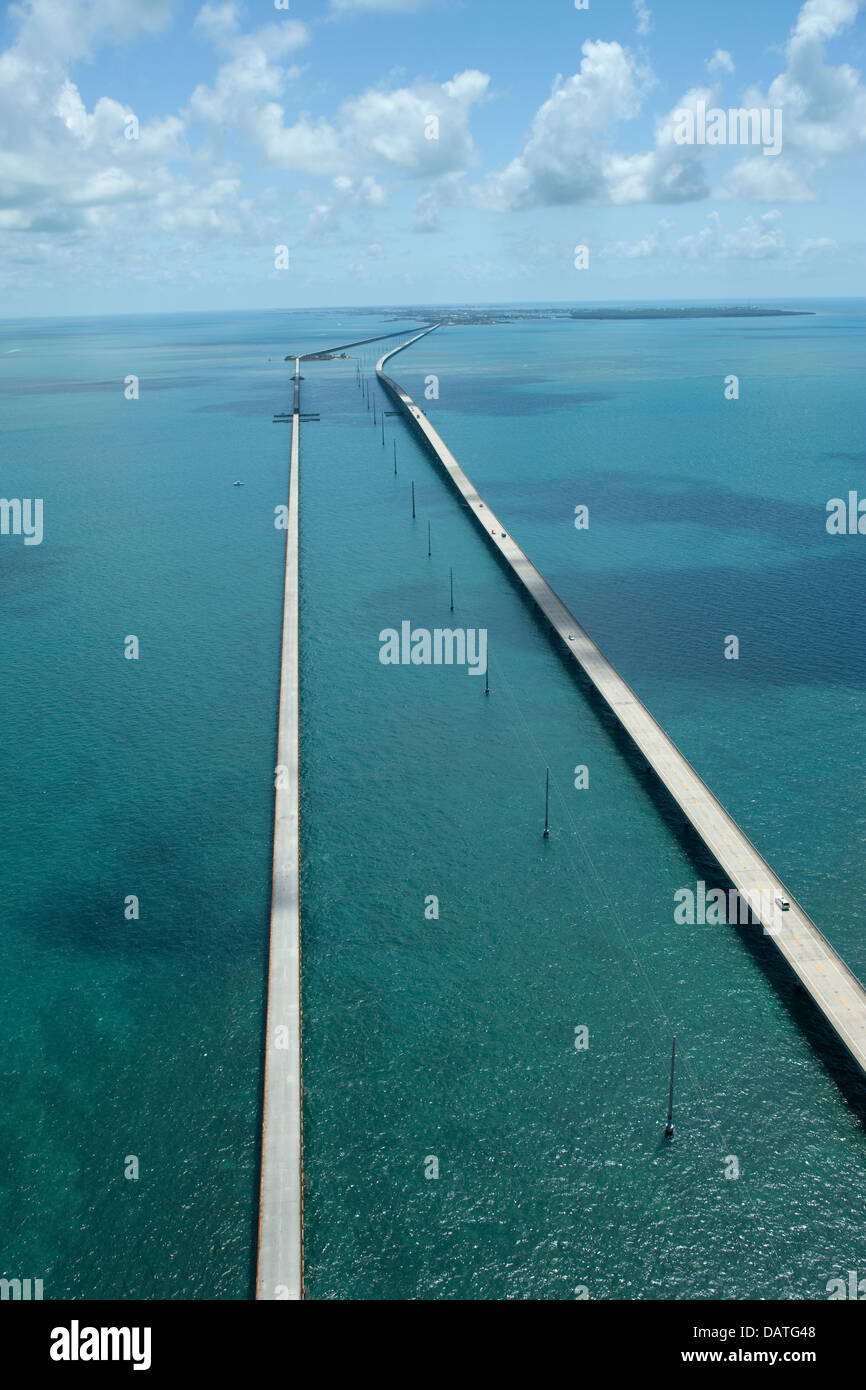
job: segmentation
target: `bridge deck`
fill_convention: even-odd
[[[298,599],[299,401],[300,362],[296,359],[292,426],[277,759],[283,774],[276,786],[261,1178],[257,1291],[258,1300],[302,1299],[303,1295],[302,1248],[301,1017],[300,970],[299,791],[299,632]]]
[[[436,456],[479,524],[549,621],[570,654],[577,661],[705,843],[728,878],[753,907],[754,914],[861,1068],[866,1072],[866,990],[645,707],[569,611],[481,497],[426,416],[400,386],[382,372],[386,361],[432,331],[433,327],[384,355],[376,366],[379,379]],[[789,899],[790,909],[784,912],[775,905],[777,895]]]

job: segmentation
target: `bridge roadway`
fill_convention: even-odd
[[[511,537],[506,527],[491,511],[426,416],[402,388],[382,371],[385,362],[437,328],[437,324],[381,357],[376,369],[380,382],[438,460],[480,526],[543,613],[571,656],[576,660],[700,836],[728,879],[751,905],[754,914],[855,1060],[866,1072],[866,990],[668,736]],[[790,908],[782,911],[774,901],[780,896],[789,899]]]
[[[281,775],[276,777],[271,916],[256,1299],[262,1300],[298,1300],[303,1298],[301,1016],[299,826],[299,676],[298,555],[299,449],[300,424],[299,403],[300,361],[296,357],[295,366],[284,597],[277,760]]]
[[[411,329],[403,329],[392,333],[380,335],[354,342],[321,349],[320,351],[334,354],[354,347],[394,338],[411,331]],[[302,361],[315,360],[316,354],[307,354],[298,359]]]

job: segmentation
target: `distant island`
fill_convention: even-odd
[[[670,305],[664,306],[637,305],[629,307],[592,306],[575,308],[562,307],[534,308],[441,308],[421,307],[379,310],[386,323],[401,321],[404,326],[397,332],[382,334],[338,346],[330,350],[301,354],[291,352],[285,356],[284,361],[323,362],[348,359],[351,348],[402,336],[406,333],[437,326],[494,326],[529,321],[601,321],[723,319],[805,316],[814,316],[815,311],[785,309],[752,305]],[[346,314],[370,316],[371,310],[351,308],[340,311]],[[415,327],[405,327],[406,320],[415,320]]]
[[[565,316],[574,319],[601,319],[605,320],[628,319],[672,319],[801,316],[814,314],[814,311],[793,310],[753,307],[738,307],[722,306],[718,307],[676,307],[607,309],[578,309],[567,311]]]
[[[432,310],[428,308],[405,309],[400,312],[392,311],[387,314],[388,321],[409,317],[421,320],[428,326],[434,322],[444,326],[491,326],[530,320],[540,321],[563,320],[666,320],[709,318],[746,318],[814,315],[814,311],[771,308],[748,306],[639,306],[622,308],[601,306],[570,309],[485,309],[477,308]]]
[[[418,308],[391,312],[385,315],[389,322],[407,318],[419,320],[425,328],[437,324],[444,326],[492,325],[529,320],[549,320],[566,316],[563,312],[551,310],[489,310],[468,308],[464,309],[442,309]]]

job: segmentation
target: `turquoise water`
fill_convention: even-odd
[[[309,1298],[632,1298],[822,1298],[827,1279],[864,1265],[862,1091],[762,942],[746,929],[674,926],[673,892],[715,874],[572,676],[431,462],[393,417],[384,449],[355,384],[356,360],[304,365],[303,408],[322,416],[302,428],[301,543],[306,1284]],[[6,721],[0,815],[8,1061],[2,1115],[1,1273],[44,1278],[46,1297],[248,1298],[252,1292],[282,579],[282,537],[271,521],[285,495],[289,431],[270,416],[289,407],[286,355],[412,324],[331,312],[0,323],[5,495],[45,498],[44,544],[0,537],[4,608],[0,693]],[[851,965],[866,975],[859,873],[863,841],[863,537],[827,537],[824,507],[863,476],[864,304],[847,301],[795,320],[539,323],[440,330],[394,359],[388,369],[425,408],[482,493]],[[491,697],[463,669],[382,667],[377,634],[403,621],[489,629]],[[680,1055],[675,1143],[661,1144],[671,1033]],[[553,835],[542,841],[544,769],[550,765]],[[724,376],[740,375],[740,401],[724,401]],[[141,920],[124,920],[124,897],[140,895]],[[140,636],[141,660],[123,660],[126,635]],[[140,400],[123,399],[127,374],[141,376]],[[571,524],[577,503],[591,507],[587,532]],[[739,662],[722,658],[729,633],[742,642]],[[573,788],[575,765],[589,767],[590,789]],[[123,1177],[128,1154],[140,1158],[139,1180]],[[439,400],[423,398],[429,374],[439,376]],[[589,1027],[589,1050],[574,1049],[577,1026]],[[389,344],[359,350],[365,369]],[[425,919],[427,896],[439,897],[439,920]]]

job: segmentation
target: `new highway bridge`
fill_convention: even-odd
[[[750,906],[753,917],[758,920],[860,1067],[866,1072],[866,990],[633,691],[629,687],[488,506],[430,422],[408,394],[382,370],[387,361],[436,329],[435,325],[383,355],[376,368],[379,381],[445,471],[488,540],[493,545],[545,617],[567,652],[585,673],[706,845],[726,876]],[[786,910],[777,903],[780,898],[791,904]]]

